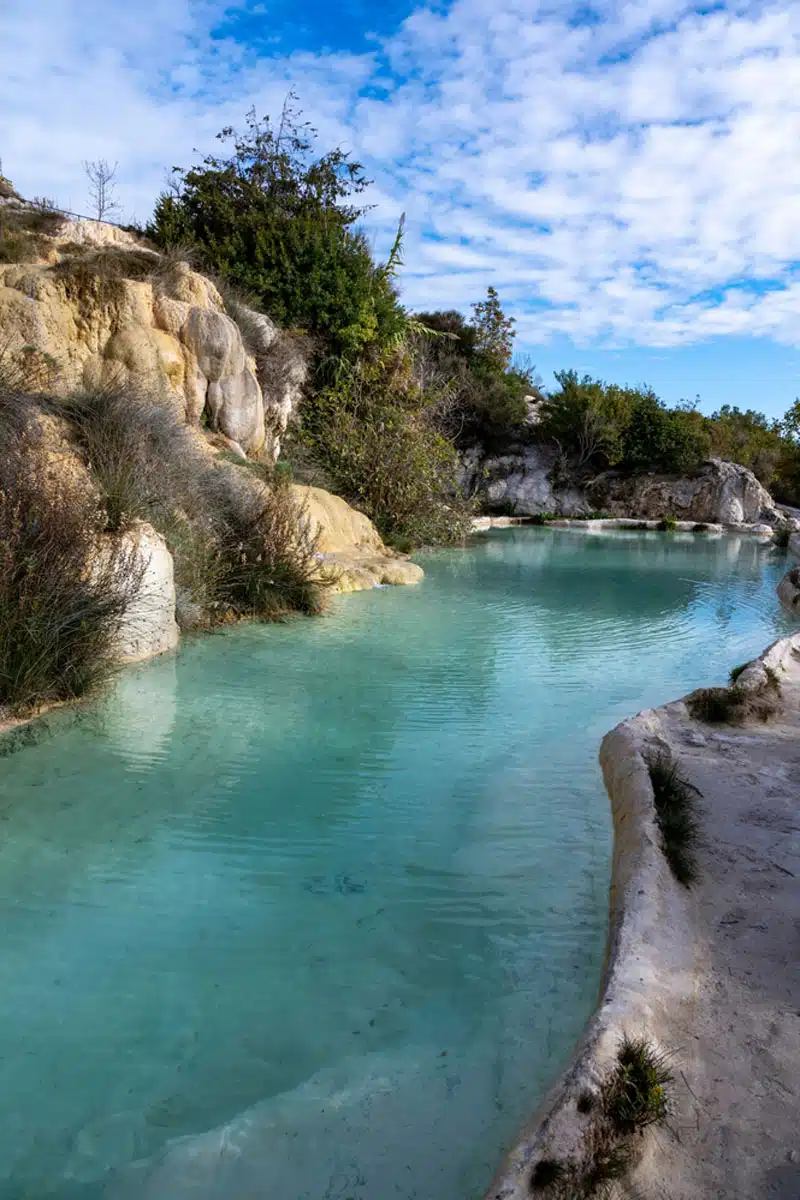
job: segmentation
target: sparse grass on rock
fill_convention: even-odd
[[[616,1062],[602,1086],[599,1098],[587,1106],[584,1091],[577,1099],[577,1109],[588,1118],[580,1157],[560,1158],[553,1157],[543,1158],[534,1164],[529,1180],[529,1189],[532,1196],[548,1197],[552,1200],[605,1200],[615,1194],[613,1186],[630,1171],[638,1156],[640,1138],[649,1127],[665,1123],[670,1111],[670,1086],[674,1078],[667,1056],[645,1037],[633,1038],[624,1036],[619,1048]]]
[[[182,625],[209,623],[232,615],[272,619],[293,611],[312,613],[321,609],[325,587],[316,557],[316,542],[282,472],[273,472],[264,464],[213,457],[175,408],[131,387],[109,387],[51,403],[69,421],[101,491],[108,530],[123,530],[138,519],[147,521],[163,534],[174,557],[179,620]]]
[[[663,852],[677,881],[688,888],[695,879],[697,870],[696,851],[698,828],[696,809],[700,792],[682,776],[677,763],[668,752],[662,751],[649,759],[647,765],[654,797],[654,803]]]
[[[114,665],[117,634],[129,605],[140,585],[144,566],[129,545],[117,538],[104,535],[95,496],[52,471],[28,398],[0,392],[0,436],[4,448],[0,462],[0,706],[13,716],[27,715],[44,705],[76,698],[94,689],[108,677]]]
[[[767,721],[778,711],[780,696],[780,683],[775,673],[768,670],[766,680],[760,687],[746,688],[735,682],[729,687],[714,687],[698,689],[687,697],[686,703],[692,717],[706,724],[728,724],[739,725],[751,720]]]

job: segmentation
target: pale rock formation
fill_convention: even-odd
[[[649,519],[670,515],[680,520],[728,525],[756,524],[779,525],[785,520],[776,507],[770,495],[748,468],[711,457],[696,471],[683,476],[672,476],[652,474],[623,477],[609,473],[594,480],[589,490],[593,508],[616,515]]]
[[[423,569],[385,546],[375,527],[366,515],[352,508],[341,498],[318,488],[294,485],[293,490],[311,529],[318,537],[317,545],[323,572],[334,577],[333,591],[348,592],[367,589],[383,584],[417,584],[423,577]]]
[[[532,1172],[539,1161],[597,1163],[596,1100],[615,1065],[622,1037],[646,1037],[655,1050],[665,1053],[673,1072],[670,1119],[655,1137],[636,1139],[630,1175],[618,1184],[618,1195],[646,1200],[699,1200],[714,1196],[737,1200],[771,1196],[781,1200],[800,1195],[796,1154],[796,1113],[786,1098],[794,1094],[800,1050],[797,1033],[795,959],[790,949],[800,910],[798,843],[790,835],[795,826],[800,747],[796,734],[800,707],[800,634],[774,643],[740,675],[740,686],[756,688],[777,677],[782,689],[780,709],[770,723],[757,722],[744,729],[700,724],[691,718],[683,700],[642,712],[619,725],[604,738],[599,756],[614,820],[609,943],[600,1002],[570,1066],[528,1124],[487,1192],[484,1200],[530,1200]],[[661,845],[647,760],[667,751],[698,795],[700,829],[697,877],[690,892],[673,878]],[[576,1102],[584,1095],[596,1104],[582,1107]]]
[[[460,483],[467,491],[478,494],[489,507],[507,506],[520,516],[548,513],[577,517],[591,509],[583,491],[575,486],[561,486],[550,478],[557,456],[555,451],[544,445],[530,445],[517,453],[483,459],[479,451],[472,451],[464,456]]]
[[[141,565],[142,573],[136,592],[126,612],[118,634],[117,657],[120,662],[134,662],[143,660],[176,648],[179,642],[179,629],[175,619],[175,591],[173,561],[164,539],[152,526],[144,522],[138,522],[121,537]]]
[[[132,234],[98,221],[66,221],[58,235],[50,239],[46,259],[27,264],[0,265],[0,328],[9,354],[24,354],[29,363],[31,347],[52,367],[53,385],[61,391],[116,382],[140,385],[181,406],[190,423],[199,423],[204,413],[210,426],[252,455],[265,452],[275,460],[280,449],[280,438],[302,391],[308,365],[302,349],[263,315],[240,309],[252,354],[246,348],[238,325],[226,314],[222,298],[212,282],[182,262],[164,268],[160,255],[141,246]],[[153,275],[146,279],[111,278],[59,270],[59,263],[75,254],[77,245],[85,251],[134,252],[145,266],[152,257]],[[124,274],[124,253],[119,263]]]

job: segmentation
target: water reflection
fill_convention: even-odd
[[[233,1200],[270,1190],[286,1196],[431,1194],[450,1200],[481,1191],[503,1148],[567,1057],[595,999],[604,947],[610,821],[596,763],[598,737],[622,715],[719,677],[778,634],[781,618],[771,593],[782,568],[749,539],[674,541],[662,535],[582,536],[571,531],[517,530],[426,559],[427,579],[419,589],[387,589],[338,600],[327,618],[275,628],[244,628],[186,645],[182,655],[127,672],[93,719],[3,761],[0,800],[6,836],[0,855],[0,1095],[0,1196],[180,1196],[191,1175],[199,1195]],[[223,1138],[243,1151],[222,1175],[208,1166]]]

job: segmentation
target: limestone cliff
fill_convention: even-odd
[[[131,234],[100,222],[66,220],[53,236],[38,238],[36,261],[0,265],[0,327],[4,354],[36,383],[64,392],[79,387],[115,382],[140,384],[180,406],[191,424],[203,422],[241,446],[246,453],[277,456],[280,437],[301,393],[307,368],[305,358],[266,316],[236,306],[245,319],[247,346],[237,323],[227,314],[218,287],[184,262],[170,260],[140,244]]]
[[[23,234],[24,261],[0,262],[0,382],[17,394],[40,393],[56,397],[112,385],[171,408],[176,418],[174,454],[217,459],[215,470],[234,474],[242,496],[265,486],[263,473],[253,472],[247,457],[273,463],[279,455],[280,439],[299,400],[308,370],[302,340],[286,336],[269,318],[236,302],[227,307],[217,286],[185,262],[158,253],[124,230],[94,221],[70,221],[46,212],[46,233]],[[316,538],[320,577],[333,591],[351,591],[383,584],[417,583],[423,571],[385,546],[372,523],[343,500],[317,488],[294,487],[298,525],[306,520]],[[102,534],[95,553],[101,558],[111,544],[107,539],[121,536],[140,567],[141,582],[118,635],[118,659],[136,661],[175,648],[179,638],[173,560],[167,540],[145,521],[137,521],[121,535]],[[55,405],[31,400],[31,411],[41,428],[48,470],[62,481],[67,478],[84,494],[97,490],[89,459]],[[37,211],[13,194],[0,194],[0,215],[11,207],[18,216]]]
[[[682,521],[732,526],[796,524],[779,512],[772,498],[748,468],[712,457],[696,470],[684,475],[607,473],[581,483],[561,477],[555,448],[533,443],[502,456],[484,457],[479,450],[470,451],[463,459],[462,484],[478,496],[487,510],[504,510],[519,516],[547,513],[574,518],[592,511],[645,520],[657,520],[667,515]]]
[[[596,479],[588,490],[594,507],[614,515],[656,519],[666,514],[681,520],[728,525],[764,523],[770,525],[780,525],[784,520],[769,494],[751,471],[742,466],[712,457],[695,471],[683,476],[653,474],[630,476],[622,476],[609,473]]]

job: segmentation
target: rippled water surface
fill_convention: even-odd
[[[247,627],[187,644],[180,655],[123,673],[113,694],[82,719],[59,718],[49,739],[0,761],[0,1195],[5,1199],[102,1196],[108,1200],[461,1200],[479,1196],[520,1125],[567,1060],[596,999],[604,950],[611,832],[596,756],[600,737],[620,718],[724,677],[785,629],[772,589],[786,564],[752,539],[526,529],[488,535],[469,549],[425,556],[426,582],[418,589],[383,589],[337,600],[328,617],[277,627]]]

